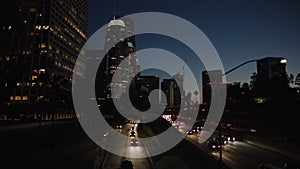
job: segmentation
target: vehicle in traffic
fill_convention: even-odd
[[[200,131],[199,128],[200,127],[193,127],[192,130],[193,133],[198,133]]]
[[[117,124],[116,129],[122,129],[124,127],[122,125],[118,125]]]
[[[104,137],[106,137],[110,134],[107,132],[103,132],[102,135]]]
[[[192,135],[193,134],[193,130],[190,130],[185,133],[188,135]]]
[[[135,138],[137,136],[134,134],[130,134],[131,139],[132,138]]]
[[[227,140],[223,137],[221,137],[221,144],[224,145],[228,144],[228,140]],[[213,137],[213,140],[220,141],[219,137],[215,137],[214,139]]]
[[[229,141],[233,142],[236,141],[236,138],[233,136],[229,134],[228,134],[221,136],[225,139],[223,140],[227,140],[229,143]]]
[[[207,142],[207,146],[212,150],[215,150],[220,149],[221,145],[220,147],[219,141],[215,140],[211,140]]]
[[[138,143],[137,139],[133,138],[132,138],[130,142],[131,144],[131,146],[137,146],[138,144]]]

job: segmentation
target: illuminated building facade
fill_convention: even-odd
[[[1,78],[1,94],[1,105],[8,115],[12,115],[14,119],[20,117],[27,119],[36,118],[37,114],[43,119],[48,119],[54,116],[57,118],[72,117],[67,112],[63,116],[54,114],[53,113],[60,111],[64,112],[71,107],[71,78],[75,62],[78,55],[87,38],[88,14],[88,0],[66,0],[62,1],[56,0],[6,0],[2,3],[0,13],[1,17],[0,30],[1,41],[0,54]],[[44,113],[51,111],[52,114]]]
[[[126,90],[125,85],[130,83],[132,79],[129,77],[134,77],[139,71],[139,67],[137,63],[135,44],[134,27],[132,20],[126,18],[114,17],[109,23],[107,28],[106,35],[106,39],[104,50],[105,48],[106,53],[105,57],[102,62],[100,68],[101,72],[99,76],[102,77],[103,82],[100,86],[104,89],[100,97],[103,99],[112,97],[110,92],[113,85],[115,88],[115,97],[119,99]],[[122,72],[122,79],[118,79],[112,84],[112,78],[117,69]],[[122,66],[118,65],[127,57],[126,63]]]

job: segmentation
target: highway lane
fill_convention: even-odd
[[[293,159],[292,157],[288,157],[284,155],[274,152],[246,143],[240,141],[236,141],[222,146],[222,150],[223,160],[226,165],[230,168],[235,169],[257,169],[260,163],[264,162],[265,163],[270,163],[283,168],[284,164],[286,163],[293,168],[299,167],[297,159]],[[219,158],[219,151],[213,151],[208,148],[206,144],[202,144],[198,143],[198,139],[199,135],[193,134],[195,135],[189,135],[185,138],[205,152],[215,157],[216,159]]]
[[[116,144],[121,145],[122,149],[122,151],[126,151],[127,156],[133,156],[140,157],[147,156],[145,148],[141,142],[140,142],[138,133],[136,129],[136,125],[134,128],[135,135],[138,142],[137,145],[131,145],[131,139],[129,136],[131,131],[130,128],[135,125],[129,124],[123,125],[123,129],[117,129],[117,131],[125,135],[128,135],[128,139],[125,141],[123,141],[116,139],[114,144]],[[120,168],[122,161],[127,160],[131,161],[134,166],[133,168],[136,169],[151,169],[153,168],[149,158],[129,158],[116,155],[108,152],[106,156],[105,161],[103,167],[103,169],[116,169]]]

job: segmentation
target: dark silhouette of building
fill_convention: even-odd
[[[267,57],[257,61],[257,73],[255,81],[253,85],[255,98],[256,97],[264,97],[277,100],[281,98],[284,99],[284,98],[287,93],[288,87],[289,89],[286,68],[286,58],[281,58]]]
[[[0,17],[1,17],[0,30],[1,41],[0,54],[1,80],[0,84],[1,94],[1,112],[6,114],[7,118],[22,119],[46,119],[72,117],[71,84],[71,77],[73,73],[73,68],[77,57],[82,47],[87,39],[88,13],[88,0],[81,0],[77,1],[67,0],[63,1],[53,0],[6,0],[1,2]]]
[[[267,57],[257,61],[257,74],[262,80],[266,81],[271,80],[275,78],[280,78],[285,84],[287,79],[286,74],[286,60],[287,59],[283,58]]]
[[[149,95],[154,89],[159,89],[159,78],[155,76],[141,76],[137,75],[132,81],[130,87],[130,97],[133,104],[136,108],[142,111],[148,110],[150,108]],[[158,104],[159,98],[158,94],[156,99],[153,100],[156,101],[152,104]]]
[[[202,90],[203,104],[208,105],[210,105],[211,99],[211,85],[214,84],[221,84],[222,82],[222,71],[220,70],[212,70],[208,71],[203,71],[202,74]],[[214,79],[211,79],[212,78]]]
[[[180,108],[181,102],[181,92],[183,92],[183,75],[181,75],[178,73],[174,75],[172,79],[164,79],[161,84],[161,90],[165,93],[167,101],[167,108],[172,108],[176,107],[177,109]]]

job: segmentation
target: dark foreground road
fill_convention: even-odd
[[[98,169],[102,168],[107,169],[117,169],[123,160],[130,160],[134,165],[134,169],[175,169],[214,169],[219,168],[218,161],[211,157],[188,141],[184,140],[170,150],[160,155],[149,158],[141,158],[129,159],[125,157],[121,157],[110,153],[107,153],[94,144],[84,132],[79,124],[75,122],[69,122],[56,125],[49,125],[39,128],[41,129],[29,127],[31,129],[19,127],[8,132],[7,130],[0,132],[0,168],[3,169]],[[134,153],[136,154],[147,153],[147,147],[144,147],[141,141],[138,146],[130,146],[130,139],[127,142],[119,143],[127,147],[127,153]],[[121,131],[124,135],[129,132],[129,125],[125,125]],[[144,137],[149,134],[143,130],[136,132],[138,138],[141,134]],[[227,169],[224,165],[221,169]]]

